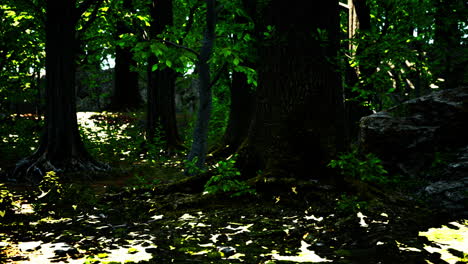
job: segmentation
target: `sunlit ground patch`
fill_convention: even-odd
[[[22,264],[57,263],[68,263],[72,264],[79,263],[99,263],[120,263],[146,261],[152,259],[152,255],[146,252],[146,248],[151,247],[153,248],[157,246],[150,244],[150,240],[146,240],[150,246],[145,247],[141,245],[144,241],[140,240],[129,240],[130,245],[126,247],[118,247],[114,249],[107,249],[105,252],[90,256],[84,256],[85,251],[72,247],[66,243],[62,242],[56,243],[44,243],[40,241],[19,242],[17,245],[11,244],[11,248],[16,248],[15,253],[15,257],[22,256],[21,259],[13,263]]]
[[[468,220],[465,220],[461,223],[454,222],[448,223],[454,228],[447,226],[443,226],[439,228],[432,228],[424,232],[420,232],[419,235],[427,237],[431,241],[435,243],[439,247],[428,245],[424,248],[431,253],[436,252],[440,254],[442,259],[447,262],[451,264],[458,263],[456,262],[468,263]],[[458,253],[456,257],[453,253],[455,249]],[[462,253],[463,257],[460,257]]]
[[[103,116],[117,116],[119,115],[109,113],[105,114],[106,113],[90,112],[77,112],[77,120],[79,125],[84,128],[89,129],[90,133],[96,133],[93,135],[95,140],[99,139],[105,141],[109,136],[108,131],[102,125],[99,121],[91,118],[96,115]],[[127,122],[117,127],[113,126],[113,132],[117,133],[117,138],[128,138],[128,136],[123,136],[123,132],[128,126]]]
[[[301,243],[300,252],[295,256],[284,256],[277,253],[274,249],[271,253],[271,255],[272,259],[281,261],[302,262],[330,262],[332,261],[321,257],[315,253],[315,252],[308,249],[310,245],[304,241],[301,241]]]

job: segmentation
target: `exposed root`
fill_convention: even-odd
[[[17,163],[11,176],[16,181],[23,181],[28,184],[36,184],[40,182],[47,172],[52,171],[56,172],[71,178],[71,176],[78,176],[87,180],[92,180],[96,174],[105,173],[111,169],[109,165],[95,161],[89,158],[73,158],[63,161],[55,161],[51,160],[44,154],[37,156],[32,156],[22,160]]]

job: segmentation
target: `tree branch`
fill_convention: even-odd
[[[162,39],[156,39],[158,40],[165,44],[178,48],[186,50],[194,54],[198,57],[201,55],[196,51],[191,48],[181,45],[177,44],[173,42]]]

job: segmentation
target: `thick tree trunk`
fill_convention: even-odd
[[[196,158],[196,166],[201,169],[205,166],[205,163],[207,151],[207,147],[208,129],[212,106],[212,95],[210,81],[210,69],[208,61],[211,56],[215,37],[215,8],[214,10],[215,0],[206,0],[207,6],[206,19],[207,17],[206,26],[206,31],[204,37],[202,46],[198,60],[199,80],[199,104],[197,118],[194,131],[193,140],[190,152],[188,155],[187,160],[192,161]]]
[[[109,109],[113,111],[125,111],[137,109],[141,106],[142,100],[139,92],[138,77],[138,73],[132,70],[132,66],[134,69],[137,65],[136,62],[133,58],[133,54],[130,47],[123,47],[117,46],[115,55],[114,90]],[[125,21],[122,20],[117,22],[117,30],[116,34],[117,38],[122,34],[131,33],[131,30]],[[132,10],[133,8],[131,0],[124,0],[123,6],[124,10]]]
[[[129,48],[125,47],[116,47],[116,52],[114,78],[114,91],[111,99],[111,103],[109,109],[113,111],[127,111],[136,109],[141,106],[142,100],[139,92],[138,79],[138,73],[131,70],[132,66],[136,68],[136,63],[133,59],[133,55]]]
[[[75,4],[75,0],[48,0],[47,5],[46,44],[46,94],[45,129],[38,149],[32,156],[19,162],[15,171],[15,176],[24,176],[28,178],[33,178],[44,175],[49,170],[66,172],[81,171],[98,171],[107,170],[107,166],[94,161],[86,150],[81,140],[77,124],[75,94],[74,88],[75,80],[75,23],[73,19]]]
[[[239,72],[233,72],[230,88],[230,111],[228,124],[224,135],[220,144],[211,154],[216,158],[227,156],[235,152],[246,138],[247,136],[251,121],[253,107],[254,105],[254,93],[248,84],[246,74]]]
[[[161,127],[163,134],[163,138],[166,142],[168,151],[171,152],[176,149],[180,149],[182,145],[177,126],[175,110],[175,82],[177,74],[174,70],[169,68],[159,69],[153,72],[151,68],[157,61],[157,57],[152,54],[148,60],[148,89],[147,128],[147,140],[152,143],[157,128]],[[166,26],[171,26],[173,23],[173,11],[172,0],[164,0],[160,1],[153,1],[150,7],[150,11],[152,19],[150,31],[150,38],[153,39],[157,38],[157,35],[163,33]]]
[[[164,69],[153,72],[149,68],[148,72],[148,98],[147,121],[147,140],[151,142],[154,140],[154,136],[157,128],[161,128],[163,133],[163,138],[166,142],[168,151],[170,152],[177,149],[180,149],[182,144],[179,135],[177,127],[175,109],[175,86],[176,72],[168,67]]]
[[[269,174],[277,176],[310,177],[318,177],[325,168],[330,158],[342,147],[343,133],[343,102],[340,77],[336,69],[335,59],[337,60],[339,27],[338,1],[322,1],[309,6],[298,0],[288,1],[271,0],[267,5],[257,5],[257,26],[260,32],[268,25],[275,27],[272,38],[264,38],[258,48],[259,63],[258,68],[258,85],[255,111],[248,137],[239,150],[240,155],[238,163],[244,174],[251,175],[260,169]]]

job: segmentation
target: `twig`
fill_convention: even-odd
[[[181,45],[177,44],[173,42],[162,39],[156,39],[158,40],[165,44],[173,46],[177,48],[183,49],[188,51],[194,54],[198,57],[201,55],[198,52],[191,48]]]

